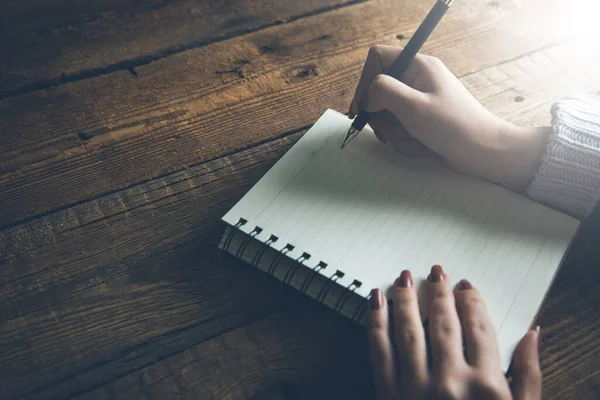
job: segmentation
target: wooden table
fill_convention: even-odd
[[[314,399],[367,398],[373,395],[363,329],[215,249],[224,228],[219,219],[328,108],[346,111],[369,47],[376,43],[404,45],[433,3],[429,1],[239,0],[206,3],[190,0],[55,1],[23,0],[3,2],[0,14],[0,289],[0,399],[86,398]],[[457,1],[423,50],[442,59],[484,105],[498,115],[521,125],[549,124],[549,106],[570,90],[600,95],[599,47],[580,19],[593,14],[572,15],[578,0],[563,2],[556,0]],[[544,398],[595,399],[600,397],[600,252],[598,248],[599,219],[595,216],[583,226],[549,294],[538,321],[543,330]]]

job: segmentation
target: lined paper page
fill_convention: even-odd
[[[328,263],[326,274],[340,270],[346,275],[337,282],[346,287],[355,279],[363,283],[356,292],[366,297],[372,288],[388,289],[403,269],[411,269],[417,283],[426,278],[433,264],[441,264],[454,282],[462,278],[468,278],[482,293],[499,334],[503,365],[508,366],[512,350],[531,322],[578,225],[578,221],[490,183],[454,174],[432,159],[402,157],[387,146],[382,146],[371,132],[365,130],[342,152],[340,145],[350,124],[349,118],[329,109],[310,130],[250,191],[223,219],[233,226],[241,217],[249,221],[243,228],[248,234],[256,225],[264,230],[256,238],[265,242],[272,233],[280,239],[271,246],[280,251],[288,243],[296,247],[288,256],[296,258],[306,251],[312,257],[304,263],[310,267],[321,261]]]

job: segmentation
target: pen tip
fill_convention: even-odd
[[[355,128],[352,125],[348,130],[348,131],[343,142],[341,146],[341,149],[343,149],[346,145],[350,143],[358,133],[359,131]]]

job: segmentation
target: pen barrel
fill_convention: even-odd
[[[353,122],[352,125],[357,131],[361,131],[365,126],[368,122],[370,115],[370,113],[366,111],[361,111],[356,117]]]
[[[388,70],[384,72],[384,73],[397,79],[399,79],[408,68],[416,55],[450,6],[441,0],[438,0],[404,48],[400,55]]]

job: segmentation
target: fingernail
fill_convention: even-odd
[[[459,281],[458,285],[457,285],[459,290],[463,291],[464,290],[469,290],[473,288],[472,284],[467,280],[465,279],[461,279],[463,280]]]
[[[379,310],[382,306],[382,300],[381,291],[378,289],[373,289],[371,292],[371,296],[369,300],[369,308],[373,311]]]
[[[537,325],[535,330],[536,330],[538,345],[538,354],[540,353],[541,349],[541,329],[539,325]]]
[[[408,270],[404,270],[396,281],[396,285],[403,288],[409,288],[413,287],[413,281],[411,272]]]
[[[434,265],[431,270],[431,275],[430,273],[431,278],[431,282],[435,283],[443,281],[443,270],[441,266],[439,265]]]

